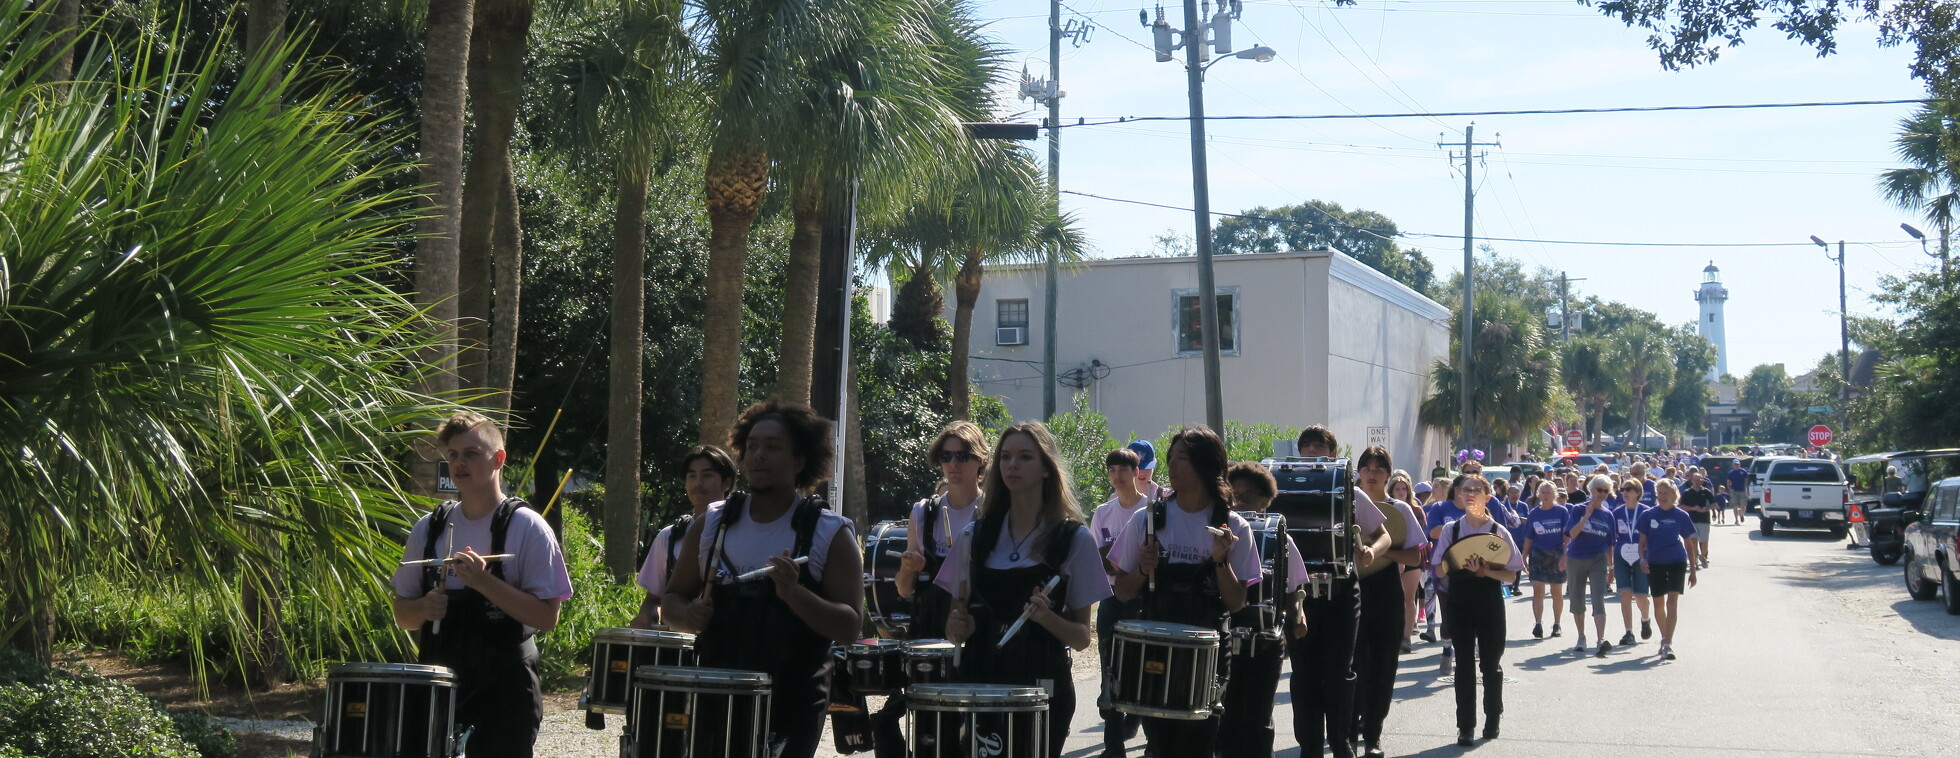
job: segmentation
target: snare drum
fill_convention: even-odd
[[[328,668],[324,719],[316,731],[315,755],[328,758],[359,756],[365,758],[449,758],[459,754],[455,726],[455,674],[450,668],[428,665],[377,663],[335,663]]]
[[[1118,622],[1112,647],[1111,674],[1115,681],[1111,701],[1115,710],[1143,717],[1182,720],[1203,720],[1211,716],[1220,691],[1218,676],[1221,634],[1218,630],[1187,625],[1133,620]]]
[[[1049,698],[1042,688],[998,685],[920,685],[908,692],[911,727],[909,735],[913,758],[1044,758],[1050,755],[1048,736]]]
[[[954,668],[955,646],[946,640],[919,640],[903,644],[904,677],[909,686],[950,683],[956,680]]]
[[[870,529],[865,537],[863,563],[866,602],[868,614],[875,625],[885,634],[896,637],[902,636],[910,626],[913,602],[899,595],[896,580],[903,559],[892,553],[902,554],[907,548],[909,522],[900,520],[879,522]]]
[[[884,639],[864,639],[844,647],[844,657],[851,693],[862,695],[890,695],[905,687],[904,643],[898,640]]]
[[[633,703],[622,745],[622,758],[769,758],[771,679],[766,673],[728,669],[646,666],[634,671]]]
[[[604,628],[595,633],[592,645],[587,688],[579,706],[590,713],[626,714],[632,698],[633,672],[642,666],[694,666],[694,635],[671,631],[624,628]]]

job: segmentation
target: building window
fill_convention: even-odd
[[[1175,353],[1181,357],[1201,356],[1203,352],[1202,323],[1199,293],[1194,289],[1175,290]],[[1220,342],[1220,355],[1238,355],[1238,287],[1219,287],[1216,301]]]
[[[1715,320],[1715,314],[1709,312],[1707,321],[1712,324]]]
[[[1026,328],[1029,323],[1029,301],[1025,299],[997,300],[997,327],[1017,327]]]

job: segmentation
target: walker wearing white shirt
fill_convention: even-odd
[[[1106,557],[1131,520],[1151,499],[1137,488],[1141,459],[1136,449],[1127,446],[1110,450],[1105,457],[1105,474],[1115,494],[1092,514],[1090,528],[1112,580],[1119,573]],[[1136,618],[1141,608],[1140,600],[1123,601],[1112,597],[1096,605],[1096,627],[1099,649],[1099,659],[1104,677],[1104,694],[1099,700],[1099,714],[1104,722],[1104,754],[1123,755],[1127,741],[1135,736],[1141,724],[1137,716],[1122,713],[1109,706],[1111,682],[1110,676],[1116,624]]]
[[[935,581],[953,595],[953,608],[945,623],[948,638],[964,645],[961,681],[1041,687],[1049,693],[1049,758],[1060,757],[1076,704],[1069,652],[1090,646],[1090,606],[1112,594],[1101,557],[1072,498],[1069,477],[1053,437],[1041,422],[1025,422],[1003,432],[986,480],[981,517],[958,538],[955,551]],[[1004,639],[1007,630],[1024,614],[1028,620],[1011,639]],[[1049,581],[1060,582],[1044,595]]]
[[[637,577],[637,582],[647,593],[639,612],[628,624],[635,628],[650,628],[659,623],[660,599],[680,552],[682,538],[688,531],[693,521],[702,517],[710,506],[726,499],[732,491],[736,480],[734,463],[727,452],[715,445],[701,445],[691,449],[682,459],[685,490],[692,506],[691,513],[683,516],[661,530],[649,548]]]
[[[1144,598],[1144,619],[1226,630],[1228,615],[1245,607],[1247,581],[1257,581],[1259,566],[1247,521],[1230,509],[1230,492],[1223,478],[1229,461],[1222,441],[1210,428],[1184,428],[1173,437],[1169,452],[1171,492],[1137,513],[1111,550],[1111,559],[1122,573],[1116,584],[1116,596],[1123,599]],[[1151,753],[1160,756],[1203,756],[1212,753],[1218,720],[1216,715],[1198,722],[1147,718],[1142,721]],[[1220,656],[1220,669],[1230,665],[1228,656]]]

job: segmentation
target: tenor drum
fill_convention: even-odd
[[[1263,462],[1275,477],[1278,493],[1267,512],[1285,516],[1287,532],[1292,536],[1308,575],[1306,579],[1318,590],[1332,580],[1352,578],[1356,575],[1353,527],[1355,523],[1351,473],[1348,459],[1269,459]]]
[[[456,756],[459,742],[455,727],[455,674],[450,668],[428,665],[377,663],[335,663],[328,668],[324,719],[316,731],[315,754],[324,758],[448,758]]]
[[[886,635],[897,637],[909,629],[914,603],[899,594],[895,580],[902,563],[900,556],[907,548],[909,525],[908,521],[884,521],[876,524],[868,531],[865,539],[863,560],[866,602],[868,614],[875,625]]]
[[[920,685],[908,692],[911,728],[908,736],[914,758],[1046,758],[1050,753],[1048,741],[1049,697],[1042,688],[998,685]]]
[[[864,639],[844,647],[844,658],[851,692],[860,695],[889,695],[904,689],[906,681],[905,672],[904,643],[898,640],[884,639]]]
[[[909,686],[952,683],[956,677],[954,662],[956,647],[946,640],[919,640],[903,644],[903,650],[905,679]]]
[[[1253,618],[1253,626],[1246,628],[1251,633],[1257,633],[1272,639],[1278,639],[1281,613],[1285,608],[1287,599],[1281,587],[1291,582],[1281,580],[1285,569],[1283,552],[1286,548],[1287,522],[1284,516],[1271,512],[1241,511],[1240,515],[1248,521],[1254,545],[1265,573],[1273,577],[1273,581],[1261,581],[1249,587],[1245,610],[1236,619]]]
[[[766,673],[727,669],[645,666],[634,671],[633,701],[622,745],[622,758],[769,758],[771,679]]]
[[[643,666],[684,667],[695,665],[694,635],[671,631],[624,628],[604,628],[595,633],[592,645],[587,688],[579,706],[589,713],[626,714],[632,699],[633,672]]]
[[[1217,677],[1221,635],[1218,630],[1186,625],[1132,620],[1118,622],[1112,648],[1111,674],[1115,687],[1111,699],[1114,709],[1136,716],[1180,720],[1201,720],[1211,717],[1222,686]]]

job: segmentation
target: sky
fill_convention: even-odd
[[[1881,277],[1937,265],[1898,225],[1932,226],[1884,201],[1874,189],[1878,172],[1898,166],[1892,140],[1912,105],[1602,114],[1265,121],[1217,120],[1224,115],[1393,113],[1911,99],[1925,94],[1908,72],[1910,48],[1879,48],[1872,25],[1842,27],[1838,52],[1826,58],[1765,28],[1709,66],[1677,72],[1662,70],[1645,34],[1569,0],[1367,0],[1338,9],[1331,0],[1247,0],[1232,35],[1237,49],[1264,43],[1279,52],[1271,63],[1226,59],[1210,69],[1206,83],[1210,202],[1216,213],[1323,200],[1382,213],[1408,232],[1441,235],[1400,239],[1429,257],[1441,281],[1461,269],[1464,180],[1437,141],[1459,142],[1473,120],[1482,158],[1477,167],[1476,237],[1631,243],[1635,246],[1491,242],[1505,256],[1569,274],[1574,291],[1647,309],[1671,325],[1696,321],[1702,269],[1713,261],[1731,294],[1726,306],[1729,370],[1740,376],[1759,363],[1784,363],[1794,376],[1838,347],[1837,266],[1808,237],[1847,241],[1848,310],[1855,315],[1892,315],[1871,298]],[[1064,128],[1060,170],[1063,207],[1078,216],[1099,258],[1141,254],[1165,233],[1193,234],[1192,213],[1069,194],[1192,207],[1188,122],[1179,120]],[[1061,76],[1063,124],[1125,116],[1186,116],[1187,92],[1181,62],[1155,63],[1137,10],[1157,7],[1104,0],[1064,0],[1063,17],[1096,25],[1086,45],[1063,44]],[[1047,72],[1047,0],[979,0],[976,10],[1015,65],[1043,78]],[[1046,114],[1008,92],[1002,115],[1030,122]],[[1680,243],[1792,243],[1775,247],[1692,247]],[[1165,7],[1173,26],[1181,25],[1182,4]]]

